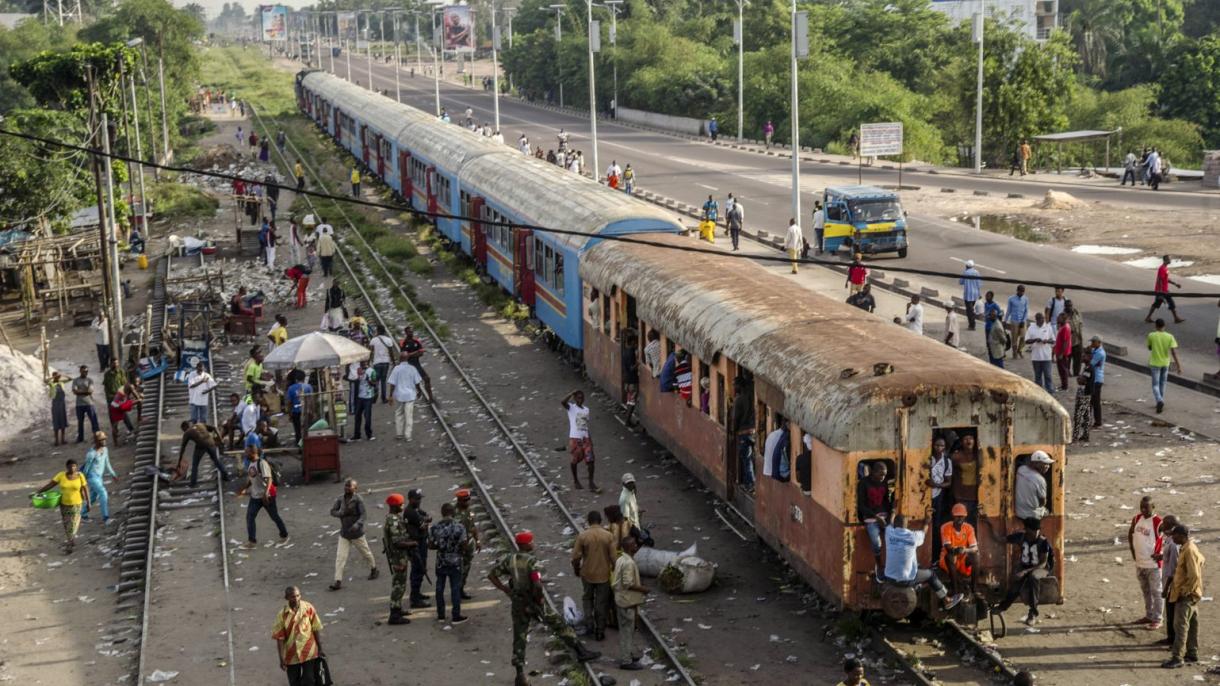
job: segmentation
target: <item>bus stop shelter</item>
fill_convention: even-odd
[[[1105,140],[1104,169],[1110,169],[1110,147],[1111,137],[1122,132],[1122,127],[1111,131],[1097,130],[1083,130],[1037,135],[1032,138],[1042,143],[1050,143],[1056,145],[1057,153],[1055,157],[1056,173],[1062,173],[1063,145],[1068,144],[1082,144]]]

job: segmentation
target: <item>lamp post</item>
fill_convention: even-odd
[[[587,42],[588,64],[589,109],[592,144],[592,162],[593,178],[596,182],[600,177],[600,169],[598,155],[597,116],[594,55],[595,41],[600,45],[600,28],[597,22],[592,21],[592,0],[586,0],[587,10],[587,23],[588,31]]]
[[[148,203],[145,187],[142,146],[139,119],[139,106],[136,98],[135,77],[134,73],[128,73],[127,78],[130,89],[130,94],[136,146],[137,171],[141,201],[141,211],[143,218],[143,229],[146,235],[148,231]],[[127,42],[127,47],[135,47],[143,44],[143,39],[138,37]]]
[[[619,8],[625,0],[604,0],[602,5],[610,9],[612,20],[609,36],[612,52],[613,90],[611,114],[612,118],[617,118],[617,109],[619,105],[617,94],[617,18]]]
[[[372,34],[371,30],[373,14],[373,10],[365,10],[359,12],[357,16],[357,25],[359,28],[359,14],[368,13],[365,30],[368,71],[368,89],[375,92],[373,80]]]
[[[510,50],[513,46],[513,38],[512,19],[518,8],[514,7],[505,7],[502,11],[507,15],[507,22],[508,44]],[[512,91],[513,87],[513,81],[512,74],[508,73],[509,83],[509,90]]]
[[[440,94],[439,82],[441,63],[441,50],[443,49],[442,32],[442,28],[438,27],[437,18],[437,12],[433,9],[432,16],[433,44],[432,48],[434,65],[434,90],[435,108],[436,116],[440,117],[441,113]]]
[[[559,105],[562,109],[564,105],[562,74],[560,67],[561,54],[560,45],[562,38],[562,28],[561,19],[563,11],[566,9],[566,5],[560,4],[551,4],[548,9],[555,11],[556,15],[556,68],[558,91]]]
[[[793,219],[799,221],[801,216],[800,181],[799,152],[800,148],[799,135],[798,57],[806,56],[808,52],[806,14],[797,10],[797,0],[792,0],[791,9],[791,48],[790,67],[791,125],[792,195],[791,202]]]
[[[496,12],[493,0],[490,14],[492,37],[493,80],[493,111],[494,127],[495,131],[500,131],[499,79],[498,53],[500,46],[500,38],[499,28],[496,22]]]
[[[735,27],[734,37],[738,50],[738,115],[737,119],[738,143],[742,142],[744,138],[744,60],[743,56],[744,36],[744,6],[748,0],[737,0],[738,14]]]
[[[985,15],[985,0],[979,0],[979,11],[974,20],[975,39],[978,45],[977,60],[976,109],[976,123],[974,150],[974,174],[982,174],[982,125],[984,62],[984,37]]]
[[[391,11],[393,22],[394,47],[395,71],[396,101],[401,103],[401,84],[400,79],[401,57],[400,25],[401,23],[399,13],[403,10],[397,9]]]

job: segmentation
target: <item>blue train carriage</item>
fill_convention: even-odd
[[[311,72],[301,78],[302,91],[306,94],[305,110],[345,148],[360,160],[365,168],[406,199],[410,197],[409,182],[403,177],[404,161],[403,150],[397,141],[402,130],[411,124],[433,120],[429,115],[358,87],[324,72]]]
[[[419,119],[402,128],[395,139],[400,152],[400,164],[408,166],[412,193],[412,206],[426,212],[468,217],[469,193],[463,186],[462,169],[475,160],[485,157],[505,158],[519,154],[506,147],[458,126],[444,123],[428,114],[424,119]],[[473,254],[473,222],[452,218],[438,218],[434,221],[440,234],[468,254]],[[415,113],[424,114],[419,110],[399,105]]]
[[[463,168],[463,181],[471,194],[472,213],[489,223],[477,226],[474,257],[498,283],[533,311],[538,319],[551,329],[566,347],[576,352],[583,348],[582,313],[582,285],[577,268],[583,252],[600,241],[598,236],[652,233],[678,233],[682,228],[676,220],[657,208],[579,176],[514,152],[509,160],[491,156],[479,158]],[[499,225],[517,223],[574,232],[562,234]]]
[[[845,248],[853,252],[868,254],[895,252],[901,257],[906,257],[909,246],[906,216],[897,193],[873,186],[850,186],[828,187],[824,191],[825,225],[824,242],[825,250],[833,253]]]

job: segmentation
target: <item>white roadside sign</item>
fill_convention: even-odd
[[[903,124],[899,122],[891,122],[889,123],[878,123],[862,124],[860,128],[860,145],[859,156],[866,157],[901,155],[903,151]]]

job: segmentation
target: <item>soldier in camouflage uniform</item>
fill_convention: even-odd
[[[473,515],[469,510],[471,494],[469,490],[463,488],[456,492],[457,521],[465,528],[467,535],[463,551],[462,560],[461,599],[468,600],[473,597],[466,591],[466,584],[475,553],[481,548],[481,544]]]
[[[401,494],[393,493],[386,500],[389,511],[385,521],[383,532],[383,546],[392,578],[391,606],[388,624],[395,625],[406,624],[410,621],[403,612],[402,601],[407,589],[408,562],[411,549],[418,544],[408,536],[406,524],[402,517],[404,498]]]
[[[580,642],[573,631],[544,601],[541,575],[537,568],[536,558],[532,554],[533,533],[523,530],[515,535],[518,552],[506,554],[499,559],[488,575],[488,580],[500,590],[510,597],[513,634],[513,656],[512,663],[516,671],[515,686],[529,686],[524,674],[527,635],[533,622],[541,622],[567,646],[581,662],[590,661],[600,657],[600,652],[587,650]]]

